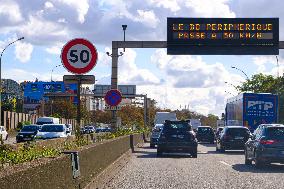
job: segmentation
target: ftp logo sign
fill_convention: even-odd
[[[262,110],[266,111],[270,109],[273,108],[273,104],[272,102],[258,101],[248,101],[248,109],[253,109],[260,110],[264,109]]]

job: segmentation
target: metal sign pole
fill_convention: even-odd
[[[77,101],[78,99],[77,106],[77,121],[76,132],[76,136],[78,137],[80,133],[81,116],[81,100],[80,98],[81,94],[80,96],[81,90],[81,75],[77,75],[78,86],[77,87]]]
[[[117,89],[118,87],[117,83],[118,83],[118,53],[118,49],[114,42],[113,44],[112,42],[112,66],[111,83],[111,89]],[[113,112],[112,110],[112,115],[111,128],[116,130],[117,120],[117,113],[115,109]]]

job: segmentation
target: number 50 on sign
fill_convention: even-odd
[[[80,39],[74,39],[68,42],[63,48],[61,54],[61,59],[64,66],[68,71],[73,73],[76,74],[83,74],[89,72],[96,64],[98,55],[95,46],[90,42],[88,40],[79,38]]]

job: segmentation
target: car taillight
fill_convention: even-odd
[[[267,140],[261,139],[260,142],[261,144],[268,145],[276,143],[276,141],[274,140]]]

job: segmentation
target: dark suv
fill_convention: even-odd
[[[158,139],[157,152],[157,156],[159,156],[163,154],[163,152],[179,152],[190,153],[192,157],[197,158],[197,148],[198,144],[194,134],[190,126],[187,121],[167,121],[169,120],[165,121],[164,126],[162,130]]]
[[[198,142],[208,142],[212,144],[214,144],[215,139],[215,135],[213,129],[209,126],[198,126],[197,130],[196,135]]]
[[[243,126],[225,126],[223,130],[220,135],[221,136],[217,138],[216,143],[217,143],[216,147],[216,151],[225,152],[225,150],[244,150],[245,146],[245,144],[248,140],[250,136],[250,132],[249,129]]]
[[[16,137],[16,141],[17,143],[21,142],[30,141],[34,140],[36,135],[40,129],[40,126],[38,125],[26,125],[26,127],[25,125],[17,135]]]
[[[245,145],[245,164],[250,165],[252,164],[252,161],[254,161],[256,167],[260,167],[266,164],[271,163],[284,163],[284,125],[280,124],[260,124],[254,133],[249,140]]]

